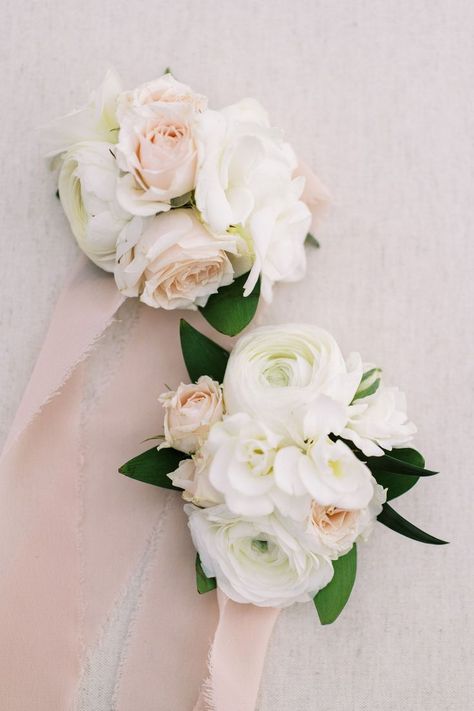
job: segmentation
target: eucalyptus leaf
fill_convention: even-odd
[[[209,297],[206,306],[200,308],[202,315],[215,329],[224,334],[231,336],[237,335],[250,323],[254,316],[258,305],[260,294],[260,279],[256,284],[251,294],[244,296],[244,285],[248,277],[248,272],[236,279],[230,284],[221,288]]]
[[[131,478],[147,483],[167,489],[182,490],[174,486],[167,475],[176,470],[181,460],[188,458],[187,454],[178,451],[172,448],[164,448],[158,451],[155,446],[130,460],[119,468],[119,472]]]
[[[310,233],[309,232],[306,236],[305,240],[305,244],[309,245],[315,248],[320,248],[320,244],[318,240]]]
[[[195,566],[196,572],[196,581],[197,589],[199,594],[203,594],[209,592],[217,587],[216,580],[215,578],[208,578],[204,572],[202,566],[199,554],[196,554]]]
[[[203,375],[207,375],[222,384],[225,372],[229,356],[229,352],[210,339],[205,336],[183,319],[180,322],[180,337],[183,356],[191,381],[195,382]]]
[[[334,572],[334,576],[328,585],[317,593],[314,598],[314,602],[321,624],[325,625],[334,622],[342,611],[346,604],[350,596],[355,580],[357,565],[357,551],[355,543],[350,551],[333,562]]]
[[[382,510],[377,519],[386,526],[394,531],[412,539],[418,541],[428,544],[439,545],[447,544],[448,542],[434,537],[418,528],[404,518],[392,508],[389,504],[385,503]]]

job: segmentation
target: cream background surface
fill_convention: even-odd
[[[322,249],[310,252],[307,279],[296,286],[277,288],[273,305],[264,313],[264,322],[311,321],[331,330],[346,352],[357,348],[366,359],[383,365],[386,377],[407,391],[411,417],[419,424],[418,446],[441,475],[421,484],[396,505],[399,511],[425,529],[452,542],[448,547],[434,548],[401,538],[381,526],[360,553],[357,584],[346,611],[332,627],[320,628],[311,605],[297,606],[281,614],[271,641],[257,711],[466,711],[474,705],[472,670],[473,607],[472,524],[473,356],[474,116],[474,5],[468,0],[309,0],[165,2],[69,0],[0,0],[2,100],[0,106],[1,321],[0,432],[3,441],[41,345],[58,294],[76,256],[76,247],[56,198],[54,181],[41,159],[40,126],[81,103],[109,65],[115,65],[129,86],[154,77],[170,64],[176,76],[209,96],[212,106],[219,107],[250,94],[261,100],[307,162],[312,165],[333,192],[334,204],[319,233]],[[106,345],[113,354],[114,338]]]

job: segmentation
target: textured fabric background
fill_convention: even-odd
[[[310,604],[283,612],[270,643],[258,711],[466,711],[474,705],[472,674],[473,570],[472,563],[473,301],[474,29],[474,6],[470,0],[346,0],[186,1],[60,0],[2,0],[0,4],[2,100],[0,104],[1,306],[1,439],[5,436],[42,342],[57,297],[77,250],[55,195],[55,184],[41,159],[40,126],[81,103],[109,64],[115,65],[129,87],[159,74],[169,64],[177,77],[209,96],[215,108],[250,94],[261,100],[307,162],[312,165],[332,191],[335,203],[319,234],[323,249],[310,253],[307,279],[299,285],[278,288],[265,322],[308,320],[331,330],[346,352],[355,349],[384,367],[386,377],[408,392],[410,413],[419,426],[418,446],[441,475],[420,485],[396,505],[401,513],[452,544],[438,549],[404,539],[381,527],[360,552],[358,578],[349,606],[335,625],[322,629]]]

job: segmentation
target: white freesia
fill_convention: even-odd
[[[189,519],[189,525],[194,544],[199,554],[204,572],[209,577],[216,577],[218,587],[231,599],[240,603],[251,603],[259,606],[286,607],[296,602],[306,602],[312,600],[315,594],[329,583],[333,575],[333,569],[329,558],[321,554],[317,546],[317,539],[299,526],[276,514],[250,519],[236,516],[224,505],[203,509],[188,505],[185,509]]]
[[[275,457],[274,466],[275,477],[280,488],[293,495],[307,493],[322,506],[333,506],[345,509],[359,509],[367,506],[373,495],[372,477],[369,468],[355,456],[347,445],[340,440],[333,442],[328,438],[321,438],[316,444],[309,446],[306,453],[299,448],[293,445],[280,449]]]
[[[71,226],[72,231],[80,247],[90,259],[105,271],[112,272],[115,266],[116,246],[119,234],[131,217],[119,205],[116,199],[116,185],[118,170],[111,144],[97,141],[89,141],[76,144],[64,154],[58,180],[59,194],[63,208]]]
[[[360,357],[354,353],[346,363],[334,338],[324,330],[310,325],[290,324],[286,325],[261,327],[240,338],[231,353],[224,378],[224,399],[227,413],[245,412],[276,430],[294,433],[296,415],[313,403],[322,394],[346,407],[351,402],[361,378],[362,368]]]
[[[209,233],[191,209],[177,209],[145,220],[138,217],[121,233],[117,248],[117,262],[115,270],[115,277],[118,288],[125,296],[139,296],[143,302],[156,308],[175,309],[193,309],[205,305],[210,295],[220,288],[233,282],[234,274],[227,252],[235,251],[235,242],[230,235],[219,237]]]
[[[382,506],[386,499],[386,491],[373,478],[372,482],[373,495],[367,507],[361,509],[351,510],[339,508],[335,506],[323,506],[314,501],[312,505],[310,524],[310,529],[331,558],[336,558],[348,552],[354,543],[360,540],[366,541],[373,530],[377,517],[382,512]]]
[[[411,441],[417,430],[415,424],[408,420],[405,394],[397,387],[388,387],[381,385],[374,394],[356,401],[349,409],[350,418],[342,434],[343,438],[351,440],[366,456],[382,456],[385,450],[390,450],[395,447],[403,447]]]
[[[302,490],[301,495],[292,495],[278,487],[274,474],[273,466],[282,438],[263,424],[254,420],[248,415],[240,413],[228,417],[211,428],[204,450],[208,456],[208,474],[209,480],[216,490],[221,492],[229,509],[235,514],[250,516],[261,516],[271,513],[276,509],[286,516],[301,520],[308,516],[312,499],[306,491]]]
[[[48,156],[53,157],[71,148],[74,144],[89,141],[99,141],[109,143],[116,143],[118,137],[117,100],[122,89],[120,80],[115,71],[109,70],[99,88],[92,93],[88,104],[84,107],[56,120],[49,125],[45,132],[45,151]]]
[[[173,484],[183,490],[182,496],[185,501],[190,502],[200,507],[207,507],[222,503],[224,500],[223,496],[213,487],[209,479],[208,470],[208,456],[200,450],[190,458],[183,459],[176,470],[168,474]]]
[[[223,413],[223,405],[222,390],[220,384],[207,376],[201,376],[195,384],[180,384],[176,391],[169,391],[162,394],[159,399],[165,411],[164,422],[164,429],[166,445],[187,453],[194,453],[205,440],[212,425],[222,419]]]

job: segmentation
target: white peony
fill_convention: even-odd
[[[333,442],[328,438],[322,437],[314,444],[310,444],[306,453],[293,445],[280,449],[275,457],[274,466],[275,476],[278,486],[289,494],[300,495],[306,492],[316,501],[323,506],[333,506],[346,509],[359,509],[367,506],[373,494],[372,477],[369,468],[355,456],[347,445],[340,440]]]
[[[198,551],[205,574],[209,577],[216,577],[219,588],[231,599],[237,602],[282,608],[297,602],[306,602],[312,600],[316,593],[331,581],[333,574],[332,565],[328,557],[321,554],[316,537],[311,535],[303,528],[276,514],[250,519],[236,516],[224,505],[201,509],[188,505],[185,510],[189,518],[189,526],[195,547]]]
[[[385,450],[390,450],[395,447],[402,447],[408,444],[412,439],[417,430],[416,426],[408,418],[406,412],[406,395],[396,387],[388,387],[381,385],[373,395],[357,400],[349,409],[349,420],[341,436],[352,441],[366,456],[382,456]]]
[[[273,429],[295,435],[294,429],[302,411],[309,407],[321,394],[339,402],[343,408],[351,402],[361,378],[362,368],[360,357],[354,354],[346,363],[334,338],[324,330],[310,325],[290,324],[286,325],[261,327],[240,338],[231,353],[226,370],[223,387],[226,410],[229,414],[244,412],[261,421]]]
[[[68,219],[79,246],[91,260],[104,270],[110,272],[114,270],[118,236],[131,217],[119,205],[116,199],[116,185],[118,170],[111,144],[97,141],[89,141],[76,144],[64,154],[58,181],[59,194],[63,208]]]
[[[75,144],[90,141],[99,141],[107,143],[116,143],[118,137],[117,100],[122,89],[119,77],[113,70],[109,70],[99,88],[92,93],[88,104],[84,107],[56,120],[49,125],[45,132],[45,151],[48,156],[53,157],[69,149]]]
[[[141,301],[155,308],[176,309],[193,309],[205,305],[210,295],[221,287],[232,283],[235,275],[227,253],[235,250],[235,242],[230,235],[219,237],[211,234],[203,225],[194,211],[189,209],[177,209],[151,218],[135,218],[121,234],[117,249],[117,262],[115,270],[115,277],[118,288],[126,296],[140,296]]]
[[[214,423],[222,419],[223,411],[222,389],[219,383],[206,376],[201,376],[195,384],[180,384],[176,391],[169,391],[162,394],[159,399],[165,411],[164,428],[166,445],[187,453],[194,453],[206,439],[210,428]]]
[[[216,490],[221,492],[229,509],[235,514],[249,516],[261,516],[272,513],[276,509],[286,516],[302,520],[308,516],[312,499],[303,488],[300,495],[296,492],[288,492],[279,488],[275,478],[273,465],[283,438],[273,432],[263,424],[255,421],[248,415],[241,413],[226,417],[222,422],[216,423],[210,430],[204,450],[208,457],[207,471],[209,480]]]
[[[345,554],[351,549],[353,544],[359,540],[366,541],[373,530],[377,517],[382,512],[382,506],[386,499],[386,491],[372,478],[373,495],[367,507],[360,509],[350,510],[332,506],[323,506],[314,501],[312,505],[310,523],[310,530],[317,538],[320,544],[331,558],[336,558]]]

